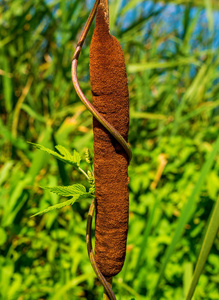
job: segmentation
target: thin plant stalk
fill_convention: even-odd
[[[108,0],[100,0],[100,3],[104,5],[106,13],[106,17],[108,24],[109,22],[109,7]]]
[[[110,297],[109,299],[108,294],[106,290],[104,288],[103,299],[104,300],[110,300]],[[114,278],[108,278],[106,279],[111,288],[112,288],[112,279]]]
[[[218,199],[213,210],[213,211],[207,231],[204,239],[198,259],[194,273],[190,287],[187,295],[186,300],[191,300],[198,282],[199,278],[201,274],[207,259],[212,246],[218,230],[219,228],[219,197]]]

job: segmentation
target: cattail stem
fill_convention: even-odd
[[[103,300],[110,300],[110,299],[106,290],[104,288]],[[112,278],[108,278],[106,279],[110,287],[112,288]]]
[[[105,6],[106,18],[107,22],[109,23],[109,9],[108,0],[100,0],[100,4],[103,4],[104,8]]]

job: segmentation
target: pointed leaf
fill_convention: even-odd
[[[56,209],[60,209],[64,207],[65,206],[69,205],[73,205],[75,202],[80,196],[78,195],[76,196],[75,197],[71,199],[55,205],[51,206],[50,206],[47,208],[31,216],[32,217],[39,215],[41,215],[48,212],[52,211]]]
[[[72,156],[70,152],[64,147],[60,145],[58,145],[54,147],[60,152],[61,156],[62,155],[67,159],[71,160],[72,158]]]
[[[88,195],[90,194],[86,192],[86,189],[83,185],[79,184],[73,184],[75,185],[68,186],[64,186],[46,187],[42,187],[43,189],[47,189],[51,192],[55,193],[61,196],[67,197],[71,196],[80,195],[78,196],[88,194]]]
[[[81,159],[81,157],[79,153],[75,150],[73,152],[73,159],[77,165],[79,167]]]
[[[74,150],[73,155],[66,149],[63,146],[57,145],[56,148],[61,154],[60,154],[57,152],[43,146],[42,145],[29,142],[29,143],[33,145],[37,148],[48,153],[52,155],[56,158],[64,162],[72,165],[77,168],[79,167],[80,162],[81,158],[78,152]]]
[[[191,284],[187,295],[186,300],[188,300],[192,299],[193,294],[197,285],[198,281],[203,269],[207,259],[210,251],[219,228],[219,197],[218,199],[213,210],[213,214],[212,214],[208,228],[204,239],[198,259],[196,266]]]

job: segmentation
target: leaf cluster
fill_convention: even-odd
[[[39,149],[49,154],[65,163],[67,163],[73,166],[78,170],[82,172],[87,178],[90,185],[88,193],[86,190],[86,187],[80,184],[76,184],[69,186],[41,187],[47,190],[60,196],[66,197],[70,197],[72,198],[63,202],[49,207],[39,212],[35,213],[32,217],[46,213],[51,211],[55,209],[60,209],[68,205],[74,205],[75,201],[80,200],[83,198],[87,198],[94,197],[95,188],[94,183],[94,179],[93,175],[89,170],[87,175],[84,169],[83,171],[80,167],[81,156],[75,149],[72,154],[64,147],[60,145],[56,145],[55,147],[59,152],[54,151],[39,144],[30,143]],[[92,160],[91,158],[87,161],[92,167]],[[89,149],[86,152],[86,158],[88,157]]]

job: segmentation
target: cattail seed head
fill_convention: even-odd
[[[98,121],[94,118],[93,122],[94,134],[94,166],[95,188],[96,212],[95,241],[95,259],[98,266],[103,275],[107,277],[113,277],[121,271],[125,258],[128,227],[128,210],[129,206],[128,187],[128,158],[124,149]],[[116,38],[110,35],[108,24],[103,4],[99,4],[96,19],[96,24],[90,48],[90,70],[91,86],[93,97],[93,105],[115,129],[117,129],[126,141],[128,140],[129,116],[129,97],[126,70],[123,53],[120,45]]]

